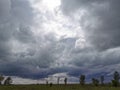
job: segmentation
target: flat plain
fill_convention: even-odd
[[[4,86],[0,86],[0,90],[120,90],[120,87],[116,87],[106,86],[96,86],[98,87],[94,86],[86,86],[88,85],[84,86],[82,86],[73,84],[69,85],[71,84],[67,85],[51,85],[53,86],[47,85],[16,85]]]

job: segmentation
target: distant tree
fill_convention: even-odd
[[[114,73],[114,80],[119,81],[119,77],[120,77],[118,72],[116,70]]]
[[[100,77],[101,83],[101,85],[104,85],[104,76],[102,76]]]
[[[114,80],[112,80],[112,85],[116,87],[118,86],[118,82]]]
[[[83,85],[85,84],[85,75],[81,75],[80,78],[80,84]]]
[[[12,81],[11,77],[7,77],[5,81],[4,80],[4,85],[9,85],[13,82]]]
[[[98,86],[99,84],[99,80],[94,78],[92,78],[92,81],[93,85]]]
[[[64,80],[65,86],[67,83],[67,78],[65,78]]]
[[[60,78],[59,76],[57,79],[57,84],[59,84]]]
[[[112,85],[116,87],[119,85],[119,80],[120,76],[118,72],[116,70],[113,75]]]
[[[3,79],[4,81],[4,78],[1,74],[0,77],[0,84],[1,86]]]
[[[46,80],[46,84],[48,85],[48,80]]]
[[[50,87],[54,86],[53,85],[52,81],[50,84]]]

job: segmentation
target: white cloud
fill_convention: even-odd
[[[17,77],[13,76],[12,79],[13,80],[12,84],[45,84],[45,80],[43,79],[39,80],[35,80],[24,78]]]

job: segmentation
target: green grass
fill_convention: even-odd
[[[54,85],[51,87],[48,85],[13,85],[9,86],[0,86],[0,90],[120,90],[120,87],[113,87],[103,86],[105,87],[100,86],[96,87],[92,86],[87,86],[73,85]]]

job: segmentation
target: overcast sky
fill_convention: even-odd
[[[88,81],[93,77],[99,78],[101,74],[107,77],[106,82],[111,77],[114,71],[120,71],[120,11],[120,0],[0,0],[0,73],[6,76],[12,76],[14,80],[14,83],[36,83],[41,82],[39,83],[44,83],[46,79],[56,82],[56,78],[52,78],[60,76],[63,77],[68,77],[68,82],[78,82],[80,74],[85,74]]]

